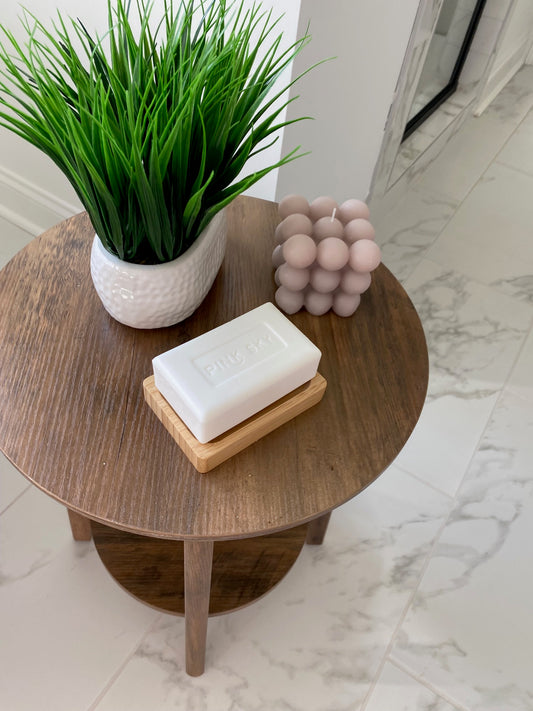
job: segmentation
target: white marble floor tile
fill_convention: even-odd
[[[473,58],[475,65],[478,56],[489,52],[495,46],[501,27],[501,22],[497,20],[492,16],[482,13],[480,20],[472,41],[461,76],[462,81],[466,73],[468,81],[472,72],[468,70],[471,63]],[[503,4],[510,4],[503,0]],[[478,76],[483,73],[482,69]],[[469,2],[471,9],[473,5]],[[482,65],[483,68],[487,65]]]
[[[531,601],[533,597],[533,572],[530,541],[533,537],[533,412],[530,403],[506,391],[499,403],[459,494],[455,507],[434,551],[421,585],[392,652],[393,657],[434,688],[443,690],[470,711],[524,711],[533,707],[533,676],[531,672],[531,650],[533,646],[533,624],[531,620]]]
[[[510,129],[516,128],[533,106],[533,67],[529,66],[524,66],[517,72],[493,100],[485,110],[482,115],[496,121]]]
[[[507,386],[508,390],[517,395],[533,401],[533,330],[531,330],[508,381]]]
[[[21,249],[33,239],[33,236],[4,219],[0,217],[0,269]]]
[[[420,127],[415,133],[419,132],[430,136],[434,138],[438,137],[450,124],[459,113],[463,109],[475,99],[475,92],[470,88],[464,88],[458,88],[456,92],[443,103]]]
[[[509,7],[510,2],[502,2],[502,0],[487,0],[483,13],[488,17],[502,21],[504,20]]]
[[[0,516],[0,708],[10,711],[86,711],[131,652],[137,647],[149,626],[157,619],[158,613],[133,600],[114,583],[101,564],[92,543],[77,543],[72,540],[65,510],[33,486]]]
[[[390,185],[398,180],[450,125],[454,120],[474,98],[474,93],[471,89],[459,88],[456,92],[425,120],[423,124],[406,139],[402,142],[394,163],[389,180]]]
[[[460,483],[497,399],[531,326],[533,315],[531,307],[430,261],[423,259],[404,284],[418,311],[426,334],[430,360],[430,378],[427,401],[418,424],[395,463],[450,495],[454,495]]]
[[[431,145],[435,139],[435,137],[427,133],[417,130],[403,142],[396,156],[392,170],[389,179],[389,184],[394,184],[418,159]]]
[[[533,307],[512,297],[501,294],[492,288],[472,280],[464,275],[424,258],[406,281],[405,287],[417,309],[425,331],[430,357],[431,384],[430,399],[448,394],[471,396],[491,395],[501,388],[533,323]]]
[[[457,708],[438,696],[432,691],[387,661],[370,698],[363,711],[457,711]]]
[[[496,157],[496,161],[515,169],[521,170],[529,174],[533,174],[533,109],[527,115]]]
[[[422,186],[425,190],[446,195],[461,202],[474,186],[528,112],[533,106],[533,77],[528,67],[518,72],[480,117],[471,117],[464,122],[457,133],[452,136],[443,150],[418,178],[419,182],[414,183],[416,187]],[[447,121],[453,120],[453,107]],[[463,91],[464,98],[470,95],[467,91]]]
[[[410,274],[453,216],[458,205],[456,201],[420,191],[410,191],[402,202],[386,214],[381,214],[377,205],[372,221],[376,229],[376,239],[382,250],[382,258],[384,263],[400,281],[404,281]]]
[[[184,620],[157,613],[132,599],[109,578],[91,544],[73,543],[64,509],[31,486],[0,457],[0,711],[272,711],[528,711],[533,708],[531,600],[533,596],[531,541],[533,537],[533,367],[533,171],[530,160],[533,130],[533,68],[525,66],[480,118],[467,120],[436,159],[439,140],[421,155],[389,194],[398,205],[386,214],[371,207],[385,264],[404,282],[424,322],[431,358],[430,393],[419,424],[395,464],[364,493],[335,512],[323,547],[307,547],[286,579],[263,600],[239,612],[209,620],[207,672],[195,680],[184,673]],[[0,268],[32,238],[0,217]],[[408,179],[413,187],[398,201]]]
[[[458,114],[446,128],[404,173],[394,184],[390,185],[389,193],[400,195],[405,194],[406,191],[420,188],[425,189],[429,192],[445,195],[449,198],[458,199],[445,193],[440,187],[425,180],[425,176],[427,172],[440,157],[441,154],[446,151],[448,146],[460,131],[464,123],[468,120],[470,113],[468,108]]]
[[[418,188],[423,185],[424,189],[432,193],[445,195],[457,201],[464,200],[508,139],[515,127],[483,115],[479,118],[470,117],[462,125],[460,130],[451,137],[443,151],[427,168],[413,187]]]
[[[429,484],[452,497],[459,487],[495,404],[497,400],[497,393],[486,397],[472,398],[450,395],[445,395],[426,402],[419,421],[409,440],[396,460],[397,465],[416,475]]]
[[[0,514],[19,496],[31,485],[13,466],[0,452]]]
[[[533,177],[499,164],[493,164],[487,171],[427,253],[427,257],[445,266],[456,270],[480,282],[490,285],[503,292],[533,303],[533,250],[531,246],[533,218]]]
[[[195,680],[184,673],[183,621],[165,616],[156,629],[147,636],[129,663],[97,707],[97,711],[144,711],[148,708],[213,711],[268,711],[275,709],[297,711],[338,711],[342,709],[359,709],[407,602],[417,584],[426,555],[451,506],[451,500],[393,467],[358,497],[334,512],[323,546],[305,548],[289,576],[265,598],[246,609],[209,620],[206,673]]]

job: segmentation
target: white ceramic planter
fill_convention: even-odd
[[[189,249],[174,261],[156,265],[142,265],[125,262],[106,251],[97,235],[95,235],[91,253],[91,274],[95,288],[105,308],[111,316],[121,323],[138,329],[149,329],[170,326],[183,320],[193,313],[206,296],[218,272],[224,257],[226,242],[225,210],[221,210],[215,217]]]

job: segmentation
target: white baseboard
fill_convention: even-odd
[[[9,170],[0,166],[0,216],[34,236],[40,234],[51,226],[79,212],[82,208],[77,205],[64,201],[46,190]]]
[[[474,116],[480,116],[483,112],[525,62],[528,53],[530,48],[531,41],[528,39],[522,44],[496,69],[491,74],[487,82],[474,112]]]

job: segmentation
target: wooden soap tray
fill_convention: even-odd
[[[206,473],[244,449],[264,436],[316,404],[322,399],[327,383],[323,377],[317,373],[314,378],[233,428],[205,444],[199,442],[156,388],[153,375],[144,380],[143,387],[145,400],[191,462],[199,472]]]

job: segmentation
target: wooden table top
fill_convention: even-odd
[[[316,318],[303,311],[289,318],[323,351],[319,370],[329,383],[323,401],[206,475],[196,472],[143,399],[142,382],[151,372],[151,358],[272,299],[275,291],[271,265],[273,235],[278,219],[275,203],[240,197],[227,209],[228,245],[224,264],[206,300],[190,318],[172,328],[140,331],[116,323],[103,308],[90,281],[89,258],[94,231],[85,213],[62,222],[28,244],[0,273],[0,448],[16,467],[39,488],[77,512],[120,529],[165,538],[237,538],[268,533],[301,524],[344,503],[370,484],[396,458],[416,423],[424,401],[428,377],[427,347],[418,315],[403,288],[382,264],[374,273],[372,285],[353,317],[343,319],[331,313]]]

